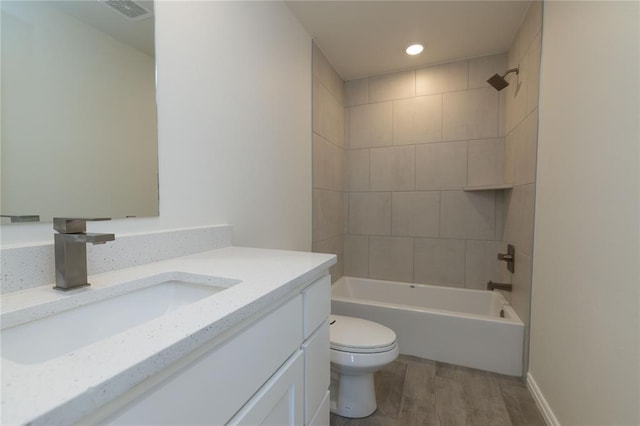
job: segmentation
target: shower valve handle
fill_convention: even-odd
[[[507,253],[498,253],[497,258],[499,259],[498,260],[507,262],[507,269],[512,273],[514,273],[515,267],[515,248],[512,244],[508,244],[507,247]]]

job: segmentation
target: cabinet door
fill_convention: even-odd
[[[327,391],[320,406],[317,411],[314,417],[308,425],[309,426],[330,426],[330,395],[329,391]]]
[[[302,346],[304,352],[305,360],[305,424],[310,424],[312,418],[321,404],[329,388],[330,382],[330,334],[328,321],[326,319],[321,327],[320,326],[310,338],[306,340]]]
[[[233,425],[267,425],[282,426],[287,425],[294,426],[302,424],[303,416],[303,399],[304,365],[302,351],[297,351],[276,373],[240,411],[228,424]]]

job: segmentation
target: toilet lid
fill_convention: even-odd
[[[362,319],[337,315],[330,315],[330,337],[331,349],[334,349],[347,352],[366,353],[383,352],[392,349],[396,344],[396,335],[394,331],[383,325],[370,321]]]

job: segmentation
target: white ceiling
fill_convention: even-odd
[[[88,1],[69,0],[65,1],[45,1],[44,4],[51,5],[68,14],[99,30],[108,34],[122,42],[140,50],[150,56],[155,56],[154,45],[154,21],[153,16],[143,20],[131,21],[110,7],[104,4],[104,1]],[[153,13],[154,9],[153,0],[135,0],[139,5]]]
[[[385,1],[287,1],[288,6],[310,34],[343,79],[348,80],[391,72],[414,67],[506,52],[512,42],[531,1],[403,1],[389,0]],[[407,55],[403,50],[415,41],[426,45],[423,53],[413,57]]]

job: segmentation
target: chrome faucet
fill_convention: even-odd
[[[487,290],[494,290],[494,289],[511,292],[512,290],[512,284],[508,283],[497,283],[490,280],[487,284]]]
[[[114,234],[86,233],[86,221],[97,221],[110,220],[110,218],[53,218],[53,227],[58,233],[54,234],[55,249],[56,283],[54,289],[65,291],[90,285],[87,281],[87,269],[86,244],[103,244],[108,241],[112,241],[116,238]]]

